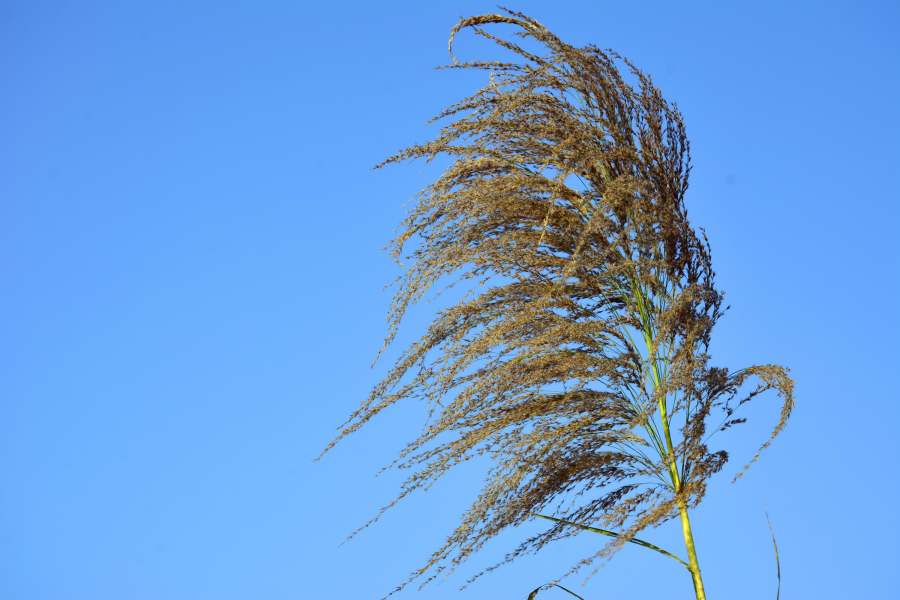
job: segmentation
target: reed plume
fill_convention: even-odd
[[[715,287],[709,241],[690,226],[684,202],[691,160],[682,116],[645,74],[613,51],[566,45],[533,18],[505,9],[507,15],[483,15],[461,20],[452,30],[449,49],[454,63],[443,68],[490,71],[489,85],[432,119],[453,119],[432,142],[403,149],[376,167],[445,155],[454,159],[449,169],[418,195],[390,248],[396,262],[406,261],[389,313],[388,345],[407,310],[429,292],[443,288],[443,281],[471,284],[470,293],[452,307],[437,313],[424,336],[410,346],[325,451],[397,400],[419,399],[427,403],[429,420],[423,432],[400,453],[399,466],[414,468],[396,499],[371,521],[412,491],[428,487],[455,465],[481,454],[493,459],[486,484],[447,541],[399,589],[430,572],[423,585],[445,570],[459,565],[498,533],[547,512],[554,526],[513,548],[504,562],[545,547],[549,542],[593,529],[613,536],[607,546],[577,562],[569,573],[601,563],[644,529],[680,517],[697,598],[705,598],[688,512],[703,500],[708,479],[726,465],[728,453],[708,448],[709,435],[746,421],[732,415],[738,407],[770,388],[783,398],[779,421],[761,451],[783,430],[794,405],[789,370],[773,364],[734,370],[711,366],[708,351],[712,329],[723,314],[723,293]],[[525,59],[521,62],[459,62],[452,53],[453,36],[466,27]],[[514,25],[519,37],[535,39],[548,53],[540,56],[480,28],[490,24]],[[738,395],[748,379],[756,377],[756,388]]]

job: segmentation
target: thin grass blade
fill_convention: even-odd
[[[572,595],[581,600],[585,600],[582,597],[569,590],[558,584],[556,584],[556,586]]]
[[[768,514],[766,507],[765,511],[768,524],[770,531],[772,535],[774,548],[775,552],[777,569],[778,585],[778,589],[777,593],[776,600],[780,600],[780,585],[781,581],[780,574],[780,562],[778,553],[777,544]]]
[[[558,584],[554,584],[554,586],[559,588],[565,591],[574,596],[580,600],[585,600],[580,596],[564,587]],[[529,594],[527,600],[534,600],[541,588],[539,587]]]
[[[620,534],[599,528],[592,527],[534,513],[531,513],[535,516],[574,527],[612,537],[621,537]],[[631,538],[628,542],[650,549],[654,550],[679,562],[683,565],[690,571],[690,565],[676,556],[648,542],[635,538]]]

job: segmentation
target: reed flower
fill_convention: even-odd
[[[391,506],[414,490],[427,488],[454,466],[479,454],[491,457],[492,466],[483,489],[444,544],[398,590],[416,578],[454,568],[503,530],[550,513],[553,526],[511,550],[504,562],[545,547],[549,542],[590,530],[611,536],[607,546],[575,563],[570,573],[599,564],[645,529],[679,517],[684,532],[690,572],[698,598],[705,598],[688,512],[702,501],[709,478],[724,468],[729,454],[707,446],[712,434],[745,421],[732,415],[743,404],[770,388],[783,398],[779,420],[762,450],[782,431],[794,405],[789,370],[772,364],[733,370],[712,366],[708,352],[712,330],[723,313],[723,293],[715,287],[709,242],[690,225],[684,202],[690,168],[689,144],[681,114],[634,64],[612,51],[569,46],[526,15],[506,10],[507,15],[483,15],[461,20],[451,31],[451,68],[489,70],[490,83],[434,119],[452,119],[432,142],[407,148],[377,166],[447,155],[453,164],[418,196],[390,249],[392,257],[404,266],[390,310],[387,346],[408,309],[442,280],[471,285],[470,293],[450,308],[437,313],[428,330],[401,355],[393,369],[343,427],[328,449],[395,401],[417,399],[427,402],[429,419],[424,431],[401,452],[398,465],[414,469]],[[452,54],[453,36],[467,27],[523,58],[523,62],[459,62]],[[491,23],[514,25],[519,36],[536,40],[548,51],[542,57],[480,28]],[[738,394],[752,377],[758,384],[743,395]]]

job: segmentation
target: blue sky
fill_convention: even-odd
[[[485,74],[431,70],[448,62],[446,38],[459,17],[498,11],[491,2],[341,3],[0,3],[0,532],[0,597],[12,599],[135,599],[382,598],[435,550],[478,490],[486,464],[475,463],[393,509],[383,520],[340,548],[341,541],[393,498],[403,474],[390,471],[373,478],[422,427],[423,406],[398,405],[316,463],[312,461],[401,350],[427,324],[433,305],[414,310],[387,357],[369,369],[385,333],[389,293],[380,291],[399,271],[382,249],[404,214],[404,203],[439,174],[439,165],[370,169],[385,157],[438,131],[424,122],[482,85]],[[713,335],[714,363],[735,368],[761,362],[787,365],[796,381],[796,413],[785,432],[737,484],[728,483],[778,420],[775,395],[755,401],[748,424],[723,439],[734,458],[692,518],[708,596],[735,600],[775,597],[775,566],[764,501],[777,533],[785,598],[890,598],[898,596],[896,402],[898,259],[898,3],[634,3],[521,1],[508,6],[531,15],[568,43],[613,48],[644,70],[685,115],[694,164],[687,201],[692,222],[708,233],[720,285],[732,307]],[[536,523],[504,534],[447,581],[401,592],[397,598],[516,598],[558,576],[605,542],[585,535],[499,570],[461,593],[457,587],[542,525]],[[692,596],[684,568],[635,546],[624,550],[585,585],[567,580],[586,600]],[[503,55],[468,31],[454,45],[462,59]],[[669,523],[641,537],[683,556],[677,523]],[[540,596],[571,597],[556,589]]]

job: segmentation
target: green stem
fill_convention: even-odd
[[[697,600],[706,600],[701,574],[698,561],[686,504],[682,500],[678,504],[686,546],[693,583]],[[659,406],[665,438],[668,449],[670,471],[676,494],[681,492],[681,482],[675,459],[673,443],[671,437],[665,397],[660,399]]]
[[[689,559],[689,569],[691,573],[697,600],[706,600],[702,579],[686,505],[682,500],[678,504],[685,541]],[[682,484],[676,460],[669,424],[666,396],[662,396],[658,404],[666,445],[671,479],[676,494],[681,492]],[[653,332],[648,314],[641,310],[641,315],[645,328],[645,339],[649,353],[652,349],[653,337]],[[658,370],[656,360],[651,363],[654,384],[657,389],[663,384]],[[639,307],[644,309],[645,299],[642,291],[639,287],[635,290]]]
[[[697,600],[705,600],[706,598],[701,575],[688,514],[687,508],[683,503],[679,503],[681,521],[687,550],[688,554],[691,572]]]
[[[706,598],[694,542],[686,504],[681,500],[678,504],[690,567],[697,600],[705,600]],[[664,396],[660,401],[659,406],[663,428],[668,450],[670,470],[676,494],[681,492],[681,482],[674,453],[667,413],[666,400]]]
[[[689,558],[689,569],[691,573],[697,600],[706,600],[702,579],[686,505],[683,500],[678,503],[685,542]],[[652,350],[654,334],[652,323],[652,317],[647,303],[648,299],[641,285],[637,272],[634,271],[631,283],[632,293],[640,318],[644,337],[648,352],[648,358],[652,357]],[[681,492],[682,484],[675,456],[674,447],[670,431],[666,397],[660,397],[658,406],[662,423],[671,479],[676,495]],[[651,363],[654,388],[658,389],[662,384],[656,357]],[[614,283],[623,297],[627,297],[622,288]],[[604,178],[609,181],[610,177],[602,166]]]

